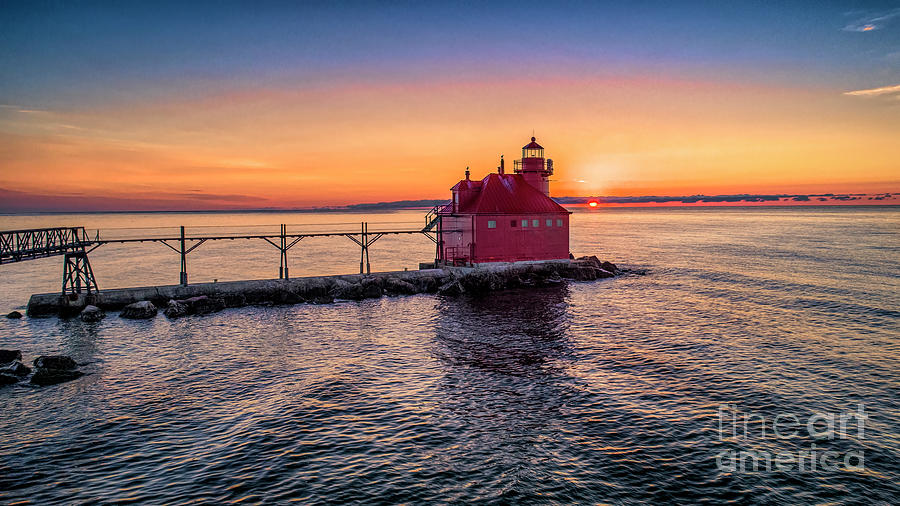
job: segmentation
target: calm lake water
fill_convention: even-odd
[[[241,308],[201,317],[128,321],[113,314],[96,324],[54,318],[0,321],[0,347],[22,349],[27,362],[40,354],[71,354],[90,374],[78,380],[44,389],[21,385],[0,389],[0,502],[66,503],[121,502],[176,503],[199,502],[462,502],[515,503],[628,502],[896,503],[900,485],[900,208],[813,208],[606,209],[573,214],[572,251],[647,270],[649,274],[473,298],[424,295],[332,304]],[[286,222],[290,231],[354,230],[366,219],[371,230],[421,227],[422,211],[375,214],[104,214],[0,217],[0,229],[80,224],[107,237],[174,234],[180,224],[195,234],[271,230]],[[176,283],[179,267],[177,254],[158,244],[99,247],[90,257],[101,288]],[[190,281],[278,277],[278,250],[259,240],[205,243],[188,257]],[[0,312],[24,308],[30,293],[58,291],[62,267],[60,257],[0,266]],[[302,240],[290,253],[292,276],[358,271],[359,251],[347,238]],[[383,237],[372,249],[372,270],[413,269],[433,256],[433,245],[423,237]],[[804,452],[827,457],[815,468],[764,466],[765,456],[792,455],[802,462]],[[858,411],[861,405],[867,419],[847,417],[846,431],[828,434],[829,417]],[[741,454],[759,457],[760,467],[737,467]],[[732,420],[750,414],[746,431]]]

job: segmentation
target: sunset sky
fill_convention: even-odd
[[[445,197],[468,165],[477,178],[496,167],[501,153],[512,161],[534,132],[556,165],[552,194],[609,196],[900,191],[900,2],[663,2],[426,3],[271,3],[4,2],[0,8],[0,197],[39,205],[48,198],[67,198],[74,208],[90,209],[94,202],[121,209],[186,209],[298,207]]]

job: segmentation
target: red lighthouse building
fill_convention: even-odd
[[[480,181],[472,180],[467,168],[466,177],[452,188],[452,201],[438,211],[439,240],[438,261],[458,265],[474,265],[497,262],[560,260],[569,258],[569,212],[549,197],[549,178],[553,173],[553,162],[544,158],[544,149],[532,137],[530,143],[523,147],[521,159],[514,162],[514,174],[506,174],[503,159],[496,173],[489,174]]]

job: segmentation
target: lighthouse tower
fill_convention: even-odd
[[[451,190],[451,202],[435,209],[435,216],[427,227],[439,223],[439,235],[436,262],[455,265],[477,265],[504,262],[568,260],[569,256],[569,211],[549,197],[549,178],[553,173],[552,160],[544,159],[544,148],[532,137],[530,143],[523,147],[522,159],[514,161],[514,174],[505,173],[502,157],[497,172],[487,174],[482,180],[473,180],[467,167],[465,175]]]
[[[521,160],[516,160],[514,164],[514,172],[523,176],[523,179],[533,187],[549,197],[549,178],[553,173],[553,160],[544,158],[544,149],[541,145],[537,143],[535,137],[531,137],[531,142],[523,147]]]

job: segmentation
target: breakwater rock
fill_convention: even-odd
[[[56,294],[36,294],[31,297],[27,311],[30,316],[61,315],[77,314],[88,303],[106,311],[122,310],[122,316],[128,318],[153,318],[157,307],[164,308],[163,313],[171,318],[212,313],[228,307],[305,303],[324,304],[339,300],[353,300],[424,293],[437,293],[447,296],[484,293],[511,288],[544,286],[563,282],[567,280],[586,281],[612,277],[629,272],[592,256],[571,260],[490,265],[475,267],[450,267],[378,273],[295,278],[287,280],[259,280],[104,290],[98,294],[73,300]]]
[[[105,314],[102,309],[96,306],[92,305],[87,305],[81,312],[79,316],[80,319],[85,322],[97,322],[104,318]]]
[[[164,311],[165,316],[172,318],[177,318],[182,316],[207,314],[219,311],[225,308],[225,302],[223,298],[211,298],[205,295],[179,300],[169,300]]]
[[[150,301],[145,300],[129,304],[123,308],[120,314],[121,318],[136,319],[149,319],[155,317],[158,311],[156,306]]]

